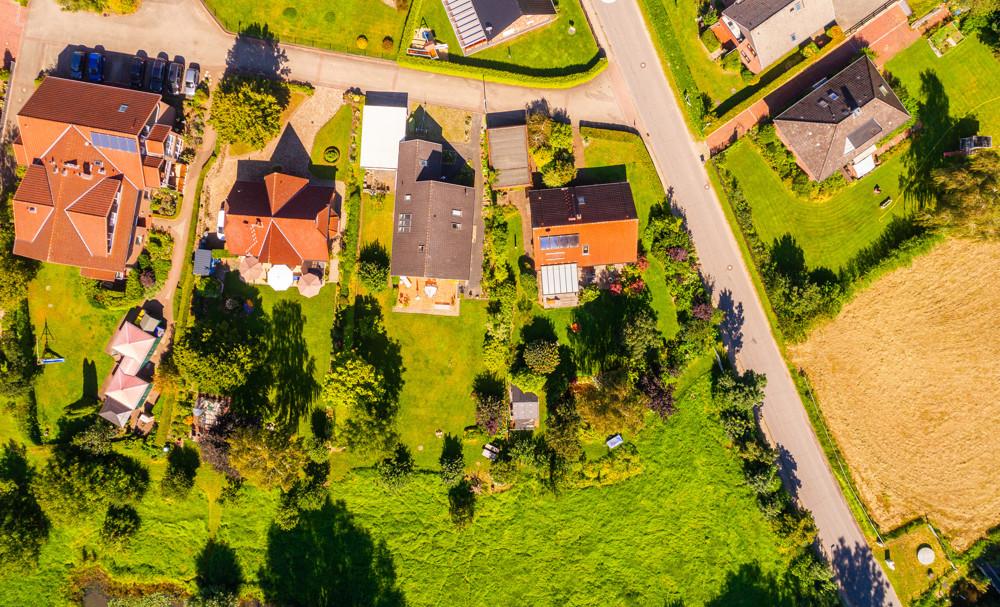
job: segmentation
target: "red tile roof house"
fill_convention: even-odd
[[[812,180],[822,182],[842,168],[851,178],[859,178],[874,170],[877,164],[876,152],[878,143],[907,121],[911,116],[874,65],[867,57],[862,57],[812,91],[773,120],[779,138],[792,152],[798,164]]]
[[[101,280],[121,279],[140,254],[149,210],[148,191],[168,185],[173,165],[185,146],[181,137],[171,131],[175,112],[155,94],[53,77],[45,79],[17,115],[18,134],[13,145],[17,163],[29,167],[13,199],[15,230],[14,252],[21,256],[63,265],[79,266],[83,276]]]
[[[582,274],[586,284],[606,269],[637,262],[639,222],[629,182],[615,183],[530,191],[529,198],[532,234],[541,303],[547,308],[577,306]]]
[[[335,210],[336,188],[310,184],[308,180],[280,173],[271,173],[261,181],[236,181],[224,202],[226,246],[230,253],[239,257],[254,256],[264,265],[287,265],[297,276],[316,268],[322,275],[330,259],[330,245],[339,228],[339,218]]]

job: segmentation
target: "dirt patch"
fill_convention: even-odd
[[[912,264],[878,281],[847,305],[836,320],[816,332],[805,345],[791,349],[793,360],[808,371],[832,431],[850,466],[861,494],[880,526],[891,529],[917,516],[926,515],[951,538],[955,548],[962,550],[1000,521],[1000,469],[995,460],[1000,448],[1000,377],[996,362],[1000,357],[1000,330],[997,323],[1000,293],[995,277],[1000,276],[1000,245],[949,240]]]

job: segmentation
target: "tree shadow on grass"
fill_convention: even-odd
[[[476,376],[473,381],[473,393],[484,396],[499,398],[506,398],[506,387],[504,379],[494,373],[488,372],[483,372]]]
[[[386,247],[379,241],[365,243],[362,247],[359,253],[359,262],[371,262],[381,266],[388,266],[390,262],[390,254]]]
[[[706,603],[706,607],[756,607],[766,605],[773,607],[790,607],[794,604],[790,596],[782,592],[780,583],[774,576],[763,571],[758,563],[740,565],[739,570],[734,573],[730,573],[724,582],[718,595]]]
[[[454,435],[449,433],[444,435],[441,455],[438,462],[442,464],[452,461],[459,460],[464,462],[464,452],[462,443],[460,439]]]
[[[288,429],[294,429],[302,417],[309,413],[313,402],[321,389],[315,378],[316,363],[314,357],[310,355],[304,336],[306,320],[299,303],[283,299],[273,306],[268,358],[268,365],[273,376],[273,388],[271,396],[274,410],[273,418],[276,423]]]
[[[354,338],[356,349],[360,356],[375,367],[383,376],[387,399],[390,403],[396,403],[403,386],[402,374],[405,370],[402,363],[401,348],[397,341],[389,337],[386,331],[380,302],[372,296],[358,296],[355,301],[354,312]]]
[[[320,510],[300,512],[299,525],[288,531],[273,525],[268,533],[266,563],[257,574],[266,601],[273,604],[292,605],[310,605],[318,607],[349,605],[364,605],[382,607],[400,607],[406,604],[405,597],[399,588],[392,555],[384,542],[376,542],[367,531],[359,526],[342,501],[332,503],[328,500]]]
[[[226,543],[213,538],[208,541],[196,560],[196,576],[195,581],[201,596],[211,596],[238,593],[244,581],[244,576],[235,551]]]
[[[943,152],[957,149],[959,138],[977,133],[979,124],[975,116],[970,115],[960,119],[950,115],[950,100],[939,78],[933,71],[925,70],[921,75],[920,99],[916,113],[922,127],[913,138],[903,157],[904,173],[900,175],[899,182],[904,200],[914,202],[918,208],[927,206],[936,194],[937,190],[931,173],[946,162]]]
[[[98,397],[99,387],[95,361],[85,358],[82,364],[82,392],[79,398],[65,407],[61,418],[57,422],[57,429],[56,442],[62,442],[69,441],[78,433],[88,426],[91,422],[90,414],[96,413],[100,402]]]
[[[163,481],[165,485],[170,485],[185,494],[193,487],[195,477],[201,462],[199,450],[189,444],[173,448],[167,456],[167,470]]]

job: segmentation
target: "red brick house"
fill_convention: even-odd
[[[334,208],[336,188],[310,184],[306,179],[274,172],[260,181],[236,181],[224,204],[226,245],[229,252],[240,257],[256,256],[262,264],[285,265],[294,270],[304,271],[303,266],[314,265],[324,268],[329,261],[331,234],[336,236],[339,226],[339,218]]]
[[[63,265],[79,266],[84,277],[110,281],[122,277],[140,253],[148,219],[148,191],[168,185],[176,162],[185,144],[171,129],[175,112],[155,94],[48,76],[17,114],[18,134],[13,145],[17,163],[28,168],[13,200],[15,231],[14,252],[21,256]]]
[[[593,276],[607,267],[636,262],[639,223],[629,182],[530,191],[529,197],[532,233],[536,267],[539,277],[539,294],[543,304],[548,307],[576,305],[581,275]]]

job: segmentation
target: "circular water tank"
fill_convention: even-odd
[[[934,550],[928,545],[924,544],[919,547],[917,551],[917,559],[919,563],[926,566],[931,565],[934,561],[936,557]]]

